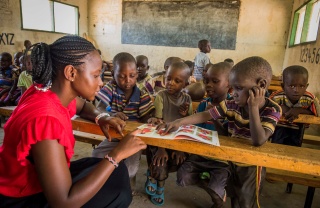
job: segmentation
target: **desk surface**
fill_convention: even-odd
[[[147,144],[161,147],[183,151],[191,153],[219,159],[245,163],[247,164],[256,165],[278,169],[313,175],[320,176],[320,150],[309,149],[300,147],[294,147],[276,144],[267,143],[259,147],[252,146],[250,141],[241,139],[219,136],[221,146],[220,147],[184,140],[168,140],[149,138],[142,138]],[[72,120],[73,129],[84,132],[95,134],[102,135],[100,128],[92,122],[84,120],[80,118]],[[127,122],[127,125],[125,129],[125,134],[134,130],[142,123],[132,122]],[[10,115],[14,107],[0,107],[0,115]],[[113,137],[118,137],[119,135],[111,127],[110,134]],[[320,124],[318,119],[316,124]],[[309,115],[303,115],[304,117]]]
[[[320,150],[309,149],[300,147],[295,147],[276,144],[271,143],[267,143],[259,147],[252,146],[250,141],[248,140],[219,136],[220,143],[220,147],[205,144],[186,140],[169,140],[150,138],[140,138],[149,145],[157,146],[186,152],[219,159],[245,163],[247,164],[256,165],[273,168],[319,176],[320,176]],[[101,129],[95,124],[79,118],[72,120],[73,129],[76,130],[96,134],[102,134]],[[125,129],[125,134],[134,130],[142,123],[132,122],[127,122],[127,125]],[[111,136],[116,137],[119,136],[111,127],[110,132]]]

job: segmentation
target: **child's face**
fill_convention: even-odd
[[[211,51],[211,45],[209,41],[207,44],[206,42],[205,46],[204,44],[201,50],[202,52],[206,53],[210,53]]]
[[[31,59],[32,58],[28,57],[26,59],[26,69],[28,72],[32,72],[32,64]]]
[[[8,68],[12,63],[12,59],[11,61],[10,58],[6,56],[0,56],[0,64],[1,70],[4,69]]]
[[[285,93],[287,97],[293,104],[297,103],[303,94],[305,93],[308,86],[308,79],[306,75],[290,74],[288,74],[284,81],[283,88]]]
[[[203,82],[204,83],[206,88],[207,96],[212,98],[213,100],[217,100],[221,101],[226,98],[227,93],[229,89],[229,80],[228,73],[222,70],[221,70],[213,68],[211,70],[210,68],[206,74],[205,74]]]
[[[125,92],[132,90],[133,88],[136,84],[138,74],[137,71],[136,67],[136,63],[132,62],[128,62],[126,63],[122,63],[118,65],[120,66],[115,66],[114,73],[114,78],[119,88],[123,90]],[[118,67],[118,69],[115,68]]]
[[[165,82],[165,86],[168,93],[172,95],[176,95],[181,92],[182,89],[186,86],[186,82],[189,76],[188,75],[188,71],[186,70],[176,69],[172,69],[170,66],[166,74]]]
[[[95,97],[100,90],[100,89],[103,85],[103,83],[100,76],[102,72],[101,65],[102,67],[102,61],[100,56],[98,52],[94,51],[87,55],[88,56],[92,56],[88,58],[85,58],[81,61],[85,62],[79,67],[77,68],[80,68],[77,72],[74,78],[73,87],[77,95],[91,101],[95,99]]]
[[[138,59],[137,62],[137,69],[139,78],[143,78],[146,74],[149,68],[148,63],[149,62],[145,59]]]
[[[229,83],[230,85],[233,89],[233,97],[235,101],[236,104],[241,107],[245,107],[247,105],[247,101],[249,97],[249,90],[258,85],[254,80],[253,78],[249,78],[244,75],[238,74],[234,72],[232,73],[230,73],[229,79]]]

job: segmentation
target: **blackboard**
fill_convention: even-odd
[[[210,41],[213,49],[235,49],[239,16],[240,0],[223,0],[201,1],[171,1],[167,2],[155,1],[127,1],[123,0],[122,25],[122,35],[121,39],[123,44],[149,45],[197,48],[198,41],[202,39],[206,39]]]

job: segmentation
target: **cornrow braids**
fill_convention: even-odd
[[[57,76],[58,70],[62,70],[65,66],[69,65],[78,66],[84,63],[82,59],[92,51],[96,50],[92,43],[81,37],[73,35],[68,35],[60,38],[50,45],[43,43],[39,43],[32,46],[32,50],[31,59],[33,67],[33,81],[39,84],[46,86],[50,85]]]

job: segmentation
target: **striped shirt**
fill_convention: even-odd
[[[307,109],[311,111],[315,116],[320,116],[320,109],[319,100],[311,93],[307,91],[304,94],[299,100],[296,104],[292,104],[290,100],[287,97],[284,91],[280,90],[275,92],[270,95],[270,99],[271,99],[280,105],[284,105],[290,108],[295,108],[295,107]],[[298,129],[297,125],[293,123],[291,124],[287,122],[279,122],[278,126],[282,126],[291,128]]]
[[[138,87],[134,86],[132,94],[128,102],[125,98],[124,92],[115,84],[109,82],[98,92],[97,98],[103,102],[106,106],[111,106],[111,112],[115,113],[118,112],[122,112],[129,117],[129,120],[134,121],[138,121],[142,117],[151,112],[154,108],[153,103],[148,93],[140,91]]]
[[[236,105],[233,99],[231,100],[225,100],[220,103],[219,106],[215,106],[209,110],[209,112],[213,119],[217,119],[221,118],[226,117],[228,121],[228,128],[229,136],[233,137],[249,139],[251,140],[251,137],[249,121],[249,116],[245,109]],[[271,100],[265,97],[265,104],[259,111],[260,118],[261,124],[263,128],[269,130],[273,134],[276,125],[281,115],[281,107],[277,104]]]
[[[196,113],[198,113],[206,111],[208,104],[212,104],[212,98],[210,97],[206,98],[204,98],[199,104],[195,112]],[[203,123],[197,124],[195,125],[206,129],[207,129],[216,131],[214,124],[212,120],[209,120]],[[222,118],[218,120],[223,124],[226,122],[225,118]],[[231,98],[230,94],[227,94],[227,99],[229,99]]]
[[[136,84],[140,90],[141,91],[145,91],[149,93],[149,95],[153,95],[154,94],[154,90],[152,85],[151,83],[152,77],[148,74],[145,78],[139,81],[138,80]]]

